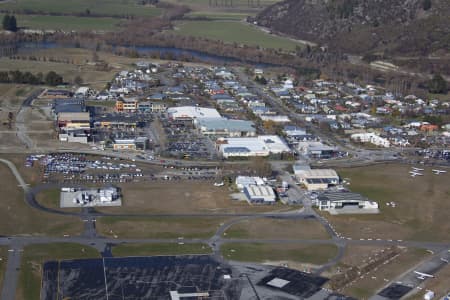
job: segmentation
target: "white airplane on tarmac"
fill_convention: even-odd
[[[435,276],[430,274],[425,273],[417,271],[414,271],[415,274],[420,275],[417,278],[421,280],[423,280],[427,278],[435,278]]]
[[[409,172],[411,177],[422,176],[424,175],[422,173],[410,171],[411,172]]]
[[[424,171],[424,169],[422,168],[411,167],[413,168],[411,169],[415,172]]]
[[[433,169],[432,172],[437,175],[444,173],[448,172],[445,170],[443,170]]]

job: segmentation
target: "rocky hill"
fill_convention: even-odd
[[[448,55],[450,47],[450,0],[286,0],[268,7],[259,14],[253,21],[276,32],[317,43],[322,46],[326,46],[332,51],[364,55],[371,54],[378,54],[390,56],[425,56],[432,55],[439,56]]]

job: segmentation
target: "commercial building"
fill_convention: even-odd
[[[328,158],[335,157],[339,151],[336,147],[332,147],[324,144],[322,142],[305,140],[307,141],[298,141],[297,145],[297,149],[299,152],[312,158]]]
[[[340,214],[363,213],[372,214],[379,213],[379,209],[377,203],[366,198],[361,195],[356,193],[346,192],[341,192],[326,192],[319,195],[315,201],[315,205],[321,210],[327,211],[333,214]]]
[[[213,118],[221,118],[221,116],[217,110],[212,108],[208,108],[192,106],[184,106],[182,107],[172,107],[167,110],[169,119],[175,120],[182,119],[186,120],[186,119],[190,120],[195,123],[196,123],[198,119]]]
[[[58,127],[60,128],[64,128],[68,130],[73,129],[87,129],[87,130],[91,128],[90,117],[90,116],[89,112],[59,112],[57,115],[57,119]]]
[[[138,111],[141,112],[149,112],[153,113],[164,112],[167,110],[167,104],[163,102],[155,102],[145,101],[147,102],[142,102],[138,103]]]
[[[115,107],[117,112],[127,112],[131,113],[132,112],[136,112],[138,108],[138,101],[134,99],[118,99],[120,100],[116,100],[116,102]]]
[[[227,138],[218,139],[216,142],[217,148],[224,158],[237,157],[268,156],[274,154],[290,153],[292,151],[288,146],[279,136],[273,135],[263,135],[256,137]]]
[[[127,151],[142,150],[146,150],[148,147],[149,139],[146,137],[135,137],[137,138],[119,139],[115,139],[113,143],[113,150],[118,151]]]
[[[232,120],[224,118],[202,118],[197,121],[196,126],[202,134],[209,136],[222,137],[250,137],[256,135],[256,130],[254,127],[254,123],[250,121],[240,120]]]

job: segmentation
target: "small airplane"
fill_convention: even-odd
[[[432,172],[437,175],[444,173],[448,172],[445,170],[443,170],[433,169]]]
[[[446,263],[449,263],[449,260],[446,259],[441,257],[440,260]]]
[[[213,185],[217,187],[224,186],[224,182],[223,181],[219,183],[213,183],[215,184]]]
[[[417,271],[414,271],[415,274],[420,275],[417,278],[421,280],[423,280],[427,278],[434,278],[436,277],[430,274],[425,273]]]
[[[409,172],[411,177],[422,176],[424,175],[422,173],[410,171],[411,172]]]
[[[420,168],[412,167],[412,169],[414,172],[423,171],[425,170],[422,168]]]

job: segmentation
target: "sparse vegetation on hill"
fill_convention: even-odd
[[[450,7],[447,0],[414,0],[410,1],[394,0],[382,0],[378,1],[362,0],[333,0],[329,1],[321,0],[286,0],[266,8],[254,20],[261,26],[302,39],[310,40],[338,51],[365,55],[367,52],[384,53],[395,55],[429,55],[450,48],[450,24],[449,17]]]

